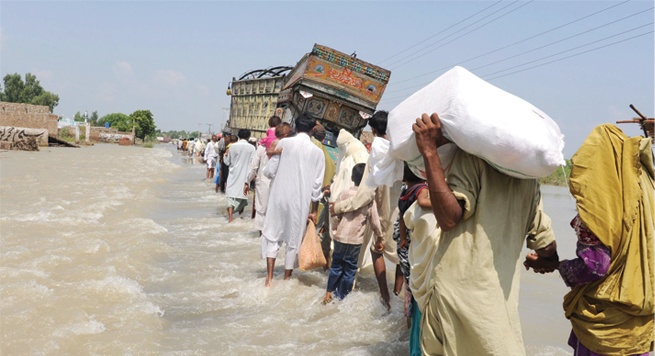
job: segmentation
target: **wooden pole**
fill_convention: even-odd
[[[630,104],[629,107],[639,115],[640,119],[640,124],[645,136],[645,137],[649,137],[648,133],[645,126],[645,122],[647,119],[648,118],[638,111],[634,106],[635,105]]]

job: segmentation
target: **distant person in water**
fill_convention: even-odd
[[[241,129],[238,133],[239,141],[231,143],[224,163],[229,167],[229,173],[226,188],[226,193],[228,205],[228,216],[229,222],[233,222],[233,212],[241,214],[247,204],[247,197],[244,193],[243,187],[248,175],[250,162],[255,152],[255,148],[247,141],[250,137],[250,131],[246,129]]]
[[[204,155],[204,159],[206,162],[207,166],[206,179],[209,180],[213,179],[217,161],[218,157],[218,154],[216,150],[216,143],[217,139],[216,135],[212,135],[211,140],[207,145],[205,149]]]
[[[225,188],[226,184],[229,174],[229,167],[225,163],[225,158],[227,154],[231,141],[231,136],[229,133],[225,133],[223,137],[223,141],[222,150],[219,144],[220,160],[220,176],[219,187],[221,192],[225,194]]]

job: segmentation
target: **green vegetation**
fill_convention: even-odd
[[[158,142],[155,135],[154,134],[147,137],[143,141],[141,145],[142,147],[147,148],[153,148],[154,145]]]
[[[51,113],[59,102],[59,96],[50,92],[44,90],[41,86],[35,75],[28,73],[25,76],[25,82],[17,72],[13,74],[7,74],[3,79],[4,85],[4,89],[0,88],[0,101],[16,103],[23,103],[27,104],[48,106]]]
[[[180,138],[196,138],[201,136],[201,131],[190,131],[188,132],[184,130],[179,131],[175,130],[166,131],[162,132],[161,130],[156,130],[156,132],[157,136],[168,137],[175,139]]]
[[[92,112],[91,116],[86,117],[88,116],[82,115],[78,110],[74,116],[74,121],[79,122],[85,122],[88,118],[88,122],[92,125],[90,126],[104,126],[104,122],[100,123],[100,118],[99,120],[97,111]]]
[[[109,122],[111,128],[114,128],[122,132],[132,132],[132,125],[130,121],[128,116],[122,113],[111,113],[100,118],[99,121],[103,124],[98,126],[104,126],[104,122]]]
[[[156,127],[152,113],[148,110],[137,110],[128,116],[122,113],[112,113],[90,122],[94,125],[99,126],[104,126],[105,121],[109,123],[111,128],[114,128],[122,132],[131,132],[133,127],[135,128],[135,133],[137,137],[143,140],[147,137],[154,137],[156,133]]]
[[[571,171],[571,161],[567,158],[565,166],[561,166],[549,175],[549,176],[538,179],[540,183],[545,185],[566,186],[568,185],[568,179],[570,175]]]
[[[61,128],[63,129],[59,129],[58,132],[57,137],[62,140],[68,142],[74,142],[74,136],[70,134],[68,129],[66,128]]]
[[[155,135],[156,126],[154,122],[153,115],[149,110],[138,110],[133,113],[129,116],[129,120],[135,125],[136,129],[136,137],[140,138],[144,141],[146,137]]]

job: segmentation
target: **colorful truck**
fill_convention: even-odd
[[[259,138],[264,136],[265,132],[268,127],[268,119],[275,113],[278,96],[285,76],[293,68],[290,66],[275,67],[250,71],[241,75],[238,79],[234,78],[228,85],[227,93],[231,98],[229,119],[225,126],[230,131],[236,132],[239,129],[246,128],[251,130],[253,137]]]
[[[273,95],[277,95],[274,113],[287,122],[293,122],[302,112],[315,118],[325,126],[328,132],[328,144],[334,145],[333,141],[340,129],[345,129],[358,137],[362,130],[367,124],[367,120],[374,112],[383,94],[390,77],[390,71],[356,58],[356,55],[348,55],[325,46],[315,44],[311,52],[304,55],[295,67],[281,75],[268,78],[251,78],[242,76],[239,81],[233,80],[229,93],[232,97],[229,126],[234,129],[241,128],[248,128],[260,134],[264,131],[273,99]],[[266,101],[266,114],[260,114]],[[268,100],[257,100],[258,96],[266,96]],[[256,93],[261,86],[265,89],[262,93]],[[252,120],[253,113],[259,116],[257,120]],[[267,81],[271,84],[261,84]]]
[[[284,121],[291,122],[303,112],[317,119],[336,137],[340,129],[345,129],[358,137],[361,131],[367,124],[367,120],[374,112],[383,94],[390,77],[390,71],[356,58],[354,54],[348,55],[325,46],[315,44],[311,52],[304,55],[294,68],[285,77],[278,97],[276,113]]]

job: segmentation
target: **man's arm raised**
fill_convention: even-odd
[[[415,133],[417,146],[424,159],[425,166],[432,210],[436,218],[439,225],[443,231],[448,231],[452,229],[461,221],[463,214],[463,210],[462,206],[453,193],[446,181],[444,171],[437,150],[438,147],[448,142],[442,133],[440,120],[436,112],[429,116],[424,113],[421,117],[416,119],[416,123],[411,127]]]

